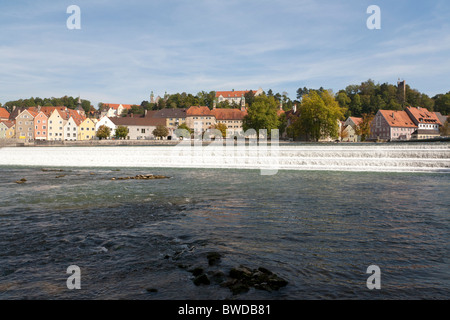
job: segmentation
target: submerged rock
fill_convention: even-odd
[[[221,258],[221,254],[217,252],[211,252],[207,254],[208,264],[211,266],[215,265],[219,263]]]
[[[28,181],[26,180],[28,179],[23,178],[15,182],[18,184],[22,184]]]
[[[259,267],[258,269],[251,269],[245,266],[241,266],[231,269],[229,275],[232,279],[222,284],[222,286],[227,287],[232,291],[233,295],[239,294],[240,293],[247,292],[250,287],[261,290],[270,291],[278,290],[288,284],[288,281],[280,277],[269,270],[263,267]]]
[[[160,175],[146,174],[148,175],[140,175],[125,177],[120,177],[118,178],[114,177],[110,179],[113,180],[131,180],[129,179],[136,180],[145,180],[162,179],[166,179],[171,178],[166,176]]]
[[[210,281],[206,274],[202,274],[198,276],[193,280],[193,281],[196,286],[202,285],[210,285]]]

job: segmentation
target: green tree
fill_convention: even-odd
[[[439,112],[444,115],[450,115],[450,91],[448,92],[449,93],[436,95],[433,99],[435,101],[434,110],[435,112]]]
[[[300,117],[293,123],[296,135],[305,135],[307,140],[319,141],[322,138],[329,137],[338,138],[339,134],[339,126],[338,121],[344,116],[344,112],[332,94],[328,91],[319,92],[314,90],[308,94],[303,96],[301,105],[299,109],[300,113]]]
[[[104,125],[100,126],[96,134],[96,135],[100,140],[104,139],[108,139],[109,138],[111,134],[111,130],[108,126]]]
[[[115,131],[115,135],[117,139],[126,139],[126,138],[128,135],[129,131],[128,127],[124,126],[118,126]]]
[[[225,124],[221,123],[217,123],[209,127],[212,129],[216,129],[220,131],[222,135],[223,138],[226,138],[227,136],[227,130],[228,128]]]
[[[167,137],[169,135],[169,131],[167,127],[163,125],[159,125],[153,130],[152,134],[156,137],[162,139],[165,137]]]
[[[183,123],[179,125],[177,129],[183,129],[187,130],[191,135],[193,131],[188,127],[186,123]]]
[[[243,128],[245,132],[249,129],[254,129],[258,134],[260,129],[267,129],[267,134],[270,135],[272,129],[278,129],[279,125],[279,121],[277,113],[278,108],[278,104],[273,96],[260,95],[256,97],[251,107],[248,108],[248,114],[244,117],[243,122]]]

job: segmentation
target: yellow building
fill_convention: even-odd
[[[95,139],[96,133],[95,129],[97,121],[96,119],[86,118],[80,125],[78,129],[78,140],[83,141]]]
[[[4,122],[8,127],[8,128],[5,133],[5,138],[8,139],[14,138],[16,137],[15,132],[15,124],[12,122],[6,121]]]

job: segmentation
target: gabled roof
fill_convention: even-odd
[[[218,109],[214,109],[210,112],[216,117],[217,120],[242,120],[247,113],[247,111],[242,111],[239,109],[220,108]]]
[[[4,108],[0,108],[0,118],[9,119],[10,115],[10,113]]]
[[[407,111],[411,117],[415,120],[415,122],[423,124],[437,124],[442,125],[441,121],[439,119],[435,113],[429,111],[425,108],[421,108],[419,107],[415,108],[411,107],[407,107]]]
[[[362,121],[362,118],[358,117],[349,117],[353,122],[354,124],[355,122],[355,125],[359,126]]]
[[[204,106],[191,106],[186,112],[187,116],[211,116],[213,115],[208,107]]]
[[[159,118],[186,118],[188,109],[182,108],[163,108],[165,109],[158,110],[153,113],[150,117]],[[149,110],[147,113],[147,118],[149,115]]]
[[[5,120],[1,121],[0,122],[1,123],[2,123],[8,127],[9,128],[13,127],[15,124],[13,121]]]
[[[391,127],[409,127],[409,128],[413,127],[417,127],[405,111],[383,110],[379,110],[379,111]]]

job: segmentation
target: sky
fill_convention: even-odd
[[[225,0],[108,0],[58,0],[18,1],[0,0],[0,103],[23,98],[73,96],[88,100],[95,106],[100,102],[108,103],[139,104],[144,100],[149,100],[151,92],[162,97],[165,93],[234,90],[255,90],[261,87],[264,91],[286,92],[294,100],[299,87],[332,89],[335,93],[351,84],[358,84],[369,79],[375,82],[396,84],[399,77],[413,88],[432,96],[450,91],[450,0],[415,1],[353,0]],[[72,16],[66,10],[71,4],[80,7],[80,29],[69,29],[66,22]],[[366,11],[371,4],[380,7],[380,29],[369,29],[366,22],[373,14]]]

